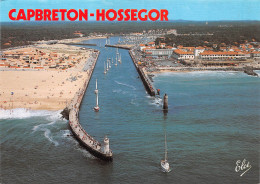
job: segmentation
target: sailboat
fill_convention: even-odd
[[[95,111],[98,112],[100,108],[99,109],[98,102],[98,95],[97,82],[97,78],[96,81],[96,88],[94,92],[95,92],[96,96],[96,106],[94,108]]]
[[[167,149],[166,136],[166,132],[165,134],[165,159],[163,160],[161,160],[161,167],[163,172],[170,172],[171,171],[170,168],[169,164],[167,160]]]
[[[116,57],[116,61],[115,66],[117,66],[117,54]]]
[[[107,61],[107,66],[106,70],[108,71],[109,70],[108,59]]]
[[[109,64],[109,68],[111,68],[111,59],[109,58],[108,60]]]
[[[119,53],[118,58],[118,62],[121,63],[121,55]]]
[[[106,66],[104,61],[104,74],[108,73],[106,71]]]

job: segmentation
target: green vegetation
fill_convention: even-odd
[[[87,36],[90,33],[112,33],[117,34],[135,32],[140,32],[144,30],[159,29],[177,29],[179,34],[198,33],[214,33],[214,36],[181,36],[167,35],[165,40],[162,41],[170,45],[174,43],[178,45],[191,46],[205,45],[205,41],[209,41],[208,45],[215,43],[221,43],[232,44],[235,42],[240,43],[245,42],[245,40],[251,41],[253,38],[256,41],[260,41],[260,21],[228,22],[227,21],[221,22],[209,22],[207,26],[205,22],[177,21],[171,21],[169,22],[23,22],[1,23],[1,48],[6,48],[30,44],[34,41],[60,39],[72,38],[77,37],[72,33],[79,31]],[[159,39],[155,40],[158,44]]]
[[[208,25],[186,26],[176,28],[179,35],[165,35],[165,38],[156,38],[156,44],[163,42],[170,46],[177,45],[182,45],[186,47],[206,46],[211,47],[215,47],[235,45],[237,46],[240,44],[250,42],[260,42],[260,25],[258,21],[256,24],[240,23],[242,24],[226,25],[222,26],[216,25]],[[212,35],[205,35],[207,34],[214,34]]]

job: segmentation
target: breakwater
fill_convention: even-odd
[[[106,145],[110,143],[109,142],[108,138],[104,138],[104,146],[100,145],[102,144],[96,140],[85,131],[81,125],[78,118],[80,106],[86,90],[88,86],[90,80],[97,61],[99,55],[99,51],[95,51],[94,57],[88,62],[86,63],[92,62],[90,66],[86,71],[88,73],[88,77],[85,82],[82,88],[81,87],[77,93],[76,93],[69,106],[67,107],[69,112],[69,127],[71,131],[80,144],[87,149],[90,153],[99,158],[104,160],[111,161],[112,161],[112,152],[109,148],[107,149]]]
[[[144,72],[144,68],[140,66],[138,66],[138,62],[132,49],[131,51],[130,49],[129,53],[131,57],[136,69],[139,74],[142,81],[144,85],[146,90],[150,96],[155,96],[156,92],[155,94],[155,89],[150,79],[146,73]]]
[[[73,43],[62,43],[60,44],[71,45],[79,45],[92,46],[98,46],[96,44],[84,43],[75,43],[71,42]]]
[[[106,44],[105,47],[109,47],[118,48],[129,50],[131,49],[131,47],[118,45],[112,45]]]

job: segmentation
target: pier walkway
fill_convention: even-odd
[[[88,77],[85,82],[83,88],[80,88],[78,92],[76,93],[68,107],[69,111],[69,126],[72,132],[75,137],[79,142],[82,145],[86,148],[94,155],[102,159],[107,160],[112,160],[112,152],[110,149],[109,152],[104,153],[102,149],[101,143],[96,140],[85,131],[81,125],[79,121],[78,114],[79,116],[79,109],[86,90],[92,75],[95,66],[99,55],[99,51],[95,51],[93,56],[89,60],[86,64],[87,67],[84,67],[84,70],[88,73]]]

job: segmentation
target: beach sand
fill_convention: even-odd
[[[69,71],[0,71],[0,90],[1,88],[0,97],[0,109],[6,109],[23,108],[32,109],[59,110],[64,109],[74,96],[81,86],[82,87],[85,81],[88,77],[87,72]],[[13,95],[11,94],[13,91]]]

